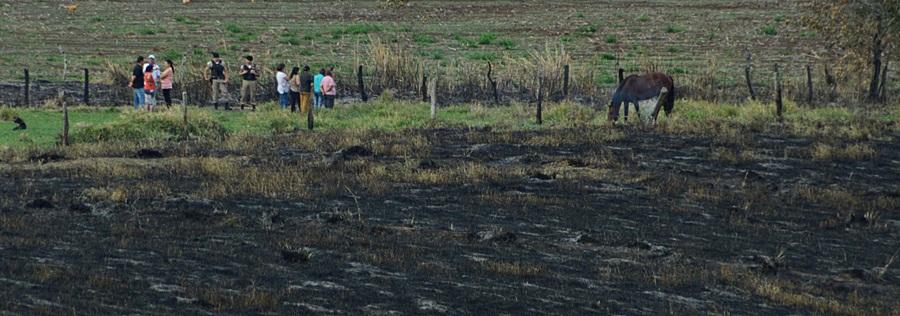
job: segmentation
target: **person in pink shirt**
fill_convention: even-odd
[[[163,94],[167,107],[170,107],[172,103],[171,92],[173,88],[174,66],[173,62],[170,60],[166,60],[166,68],[160,76],[160,83]]]
[[[332,71],[328,70],[330,71],[326,71],[325,76],[322,80],[321,85],[321,90],[324,97],[324,106],[329,109],[333,108],[336,96],[336,84],[332,76]]]

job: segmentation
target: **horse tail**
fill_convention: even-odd
[[[620,68],[618,70],[618,76],[619,86],[621,87],[624,83],[624,69]]]
[[[676,95],[674,80],[673,81],[670,76],[670,78],[670,83],[669,91],[667,94],[666,99],[664,103],[664,109],[666,113],[668,117],[672,112],[674,108],[675,98],[675,93]]]

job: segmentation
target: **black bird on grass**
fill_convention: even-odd
[[[12,129],[15,130],[23,130],[27,129],[27,126],[25,122],[19,117],[15,117],[13,121],[13,122],[18,125]]]

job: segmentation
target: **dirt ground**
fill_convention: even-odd
[[[898,314],[900,274],[892,260],[900,244],[900,144],[897,140],[864,142],[876,152],[865,159],[826,158],[814,153],[816,140],[764,133],[750,137],[740,144],[723,144],[714,138],[664,134],[640,128],[621,127],[592,130],[577,129],[512,132],[455,129],[347,134],[323,132],[241,140],[238,147],[232,141],[141,145],[100,152],[37,153],[27,160],[0,163],[0,254],[0,309],[5,314],[235,314],[239,313],[456,314]]]

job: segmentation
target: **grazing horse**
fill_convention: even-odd
[[[659,97],[661,93],[665,93],[665,100],[659,100],[668,117],[672,111],[674,106],[675,94],[674,81],[671,77],[662,73],[653,72],[642,75],[632,75],[621,80],[622,73],[620,69],[620,83],[613,96],[612,100],[608,113],[608,120],[614,121],[618,120],[620,106],[625,102],[625,119],[627,122],[628,114],[628,104],[634,104],[636,110],[639,112],[639,102]],[[652,119],[655,121],[658,115],[659,109],[657,108],[652,111]]]

